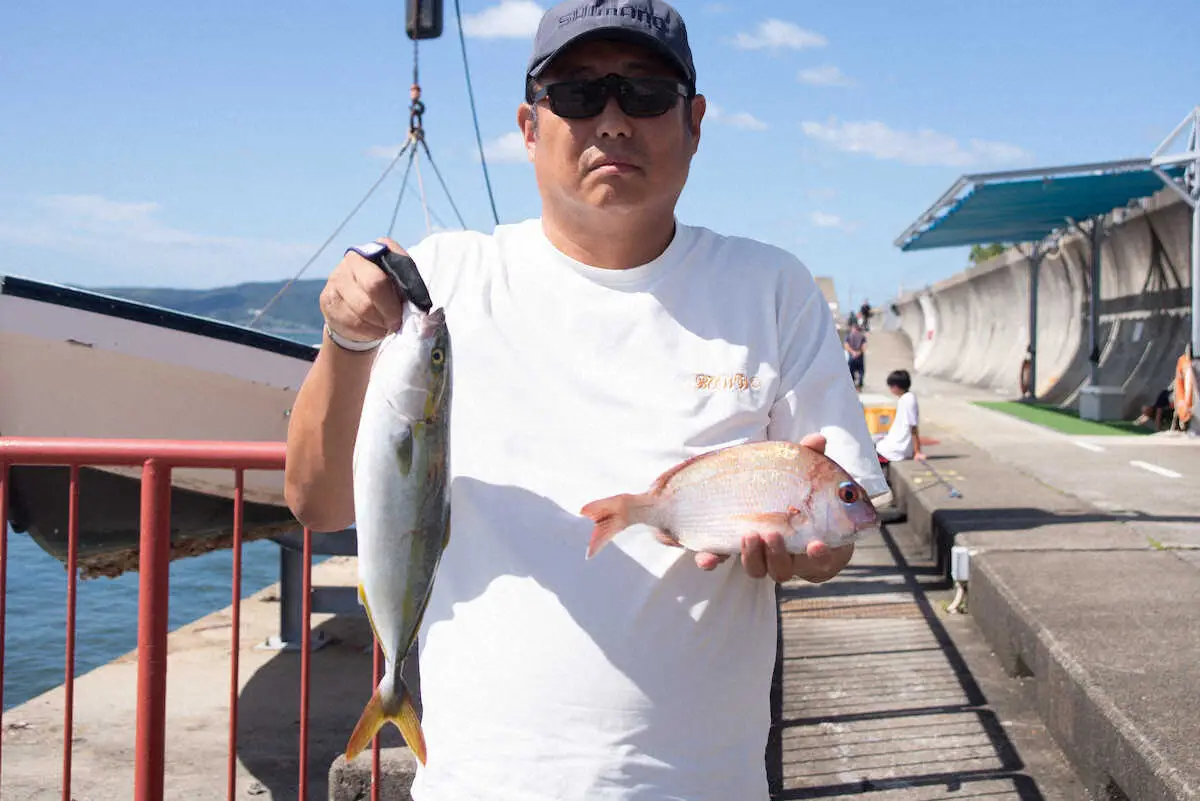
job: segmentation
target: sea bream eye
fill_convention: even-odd
[[[859,500],[859,490],[857,486],[850,482],[843,482],[838,486],[837,493],[838,497],[843,503],[848,505],[854,503]]]

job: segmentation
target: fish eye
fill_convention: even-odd
[[[859,488],[854,483],[848,482],[842,482],[837,489],[837,496],[843,503],[848,505],[857,502],[860,498]]]
[[[434,366],[443,364],[445,356],[444,352],[442,348],[434,348],[431,353],[431,361]]]

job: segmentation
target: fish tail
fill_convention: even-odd
[[[386,677],[368,702],[348,742],[345,753],[347,761],[353,760],[367,747],[387,721],[391,721],[400,731],[406,743],[423,766],[426,761],[426,746],[420,720],[413,705],[411,695],[401,681],[399,696],[383,689],[389,683]]]
[[[611,540],[623,530],[636,523],[646,522],[646,511],[654,505],[653,499],[648,495],[621,494],[589,503],[582,508],[581,514],[595,523],[588,547],[586,559],[591,559]]]

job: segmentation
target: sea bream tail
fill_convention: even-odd
[[[586,559],[591,559],[610,541],[619,533],[634,524],[651,522],[652,511],[655,505],[654,496],[648,494],[622,494],[594,501],[584,506],[579,514],[594,521],[595,525],[589,542]]]
[[[420,720],[413,705],[411,695],[402,681],[395,680],[389,675],[385,675],[379,686],[372,695],[348,741],[345,754],[347,760],[352,760],[366,748],[386,722],[391,721],[400,731],[407,745],[423,766],[426,760],[426,747]]]

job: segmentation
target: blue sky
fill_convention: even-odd
[[[413,49],[403,30],[404,1],[185,2],[9,2],[0,21],[0,272],[79,284],[208,287],[242,281],[288,278],[297,272],[378,178],[406,131]],[[1200,100],[1200,55],[1185,32],[1200,29],[1200,4],[1187,0],[1132,5],[1111,0],[975,3],[947,0],[849,0],[843,3],[678,0],[692,39],[701,90],[718,111],[710,114],[678,213],[684,221],[772,242],[797,254],[815,274],[834,276],[841,297],[880,302],[896,292],[947,277],[966,265],[966,249],[901,254],[891,242],[963,172],[1146,156]],[[461,0],[480,122],[502,223],[538,215],[540,199],[514,130],[531,35],[545,0]],[[427,142],[468,227],[490,231],[492,220],[475,146],[452,0],[447,0],[445,35],[419,46]],[[345,247],[386,232],[402,175],[403,162],[303,277],[327,276]],[[412,244],[427,232],[413,176],[394,236]],[[427,161],[421,173],[437,225],[457,223]]]

